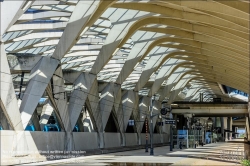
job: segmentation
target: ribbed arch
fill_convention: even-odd
[[[182,7],[178,9],[170,8],[172,7],[165,5],[168,3],[156,3],[158,4],[150,3],[141,3],[131,2],[129,3],[122,3],[114,4],[113,7],[130,9],[137,10],[147,11],[149,12],[162,14],[166,15],[170,17],[173,17],[181,19],[185,19],[190,21],[199,22],[201,23],[219,27],[221,26],[226,27],[231,27],[232,29],[236,29],[240,31],[244,31],[248,33],[247,29],[249,25],[248,26],[247,20],[242,20],[241,24],[243,24],[244,25],[239,25],[233,22],[231,22],[221,18],[212,16],[208,14],[201,12],[196,12],[198,11],[193,12],[191,8],[186,10]]]
[[[32,56],[32,54],[41,55],[43,59],[39,63],[30,65],[34,76],[34,80],[40,78],[36,73],[43,70],[45,64],[51,67],[51,71],[47,73],[45,82],[48,83],[54,72],[60,65],[62,74],[69,71],[76,71],[93,74],[93,79],[96,79],[96,84],[104,82],[116,82],[124,90],[135,90],[140,94],[145,94],[149,91],[148,95],[151,96],[156,93],[163,95],[160,99],[164,98],[166,94],[174,100],[177,92],[181,91],[181,88],[172,90],[171,86],[177,85],[183,88],[183,82],[188,84],[187,89],[192,86],[208,83],[208,87],[203,85],[203,91],[209,88],[216,94],[221,95],[217,84],[224,84],[248,93],[249,87],[249,11],[249,2],[237,0],[233,1],[188,1],[184,0],[170,1],[157,0],[153,1],[113,1],[91,1],[39,2],[35,1],[28,6],[29,11],[24,13],[21,8],[14,19],[10,21],[4,30],[6,53],[15,54],[21,57],[27,55]],[[27,97],[22,104],[22,111],[32,112],[31,108],[23,109],[30,104]],[[31,79],[27,89],[33,92],[32,86],[43,86],[36,82]],[[166,93],[159,92],[165,88]],[[188,75],[189,81],[184,80]],[[47,85],[43,85],[45,89]],[[54,60],[53,64],[49,65]]]
[[[123,41],[120,45],[120,46],[124,44],[124,42],[128,40],[128,39],[134,32],[143,27],[147,25],[154,24],[158,24],[165,25],[177,28],[184,29],[190,31],[195,31],[200,33],[204,33],[205,32],[209,34],[216,35],[224,37],[227,37],[234,38],[234,36],[237,36],[244,39],[249,39],[248,35],[248,32],[244,32],[233,29],[228,29],[220,27],[221,28],[216,28],[209,26],[201,24],[195,23],[191,23],[191,22],[179,19],[177,19],[169,17],[159,17],[151,16],[153,17],[148,17],[140,20],[135,23],[130,29],[129,32],[123,40]],[[215,43],[217,42],[215,41],[214,41]]]

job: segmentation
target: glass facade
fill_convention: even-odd
[[[250,96],[249,95],[249,94],[244,92],[231,87],[224,85],[223,86],[223,87],[226,93],[230,95],[240,95],[246,97]]]

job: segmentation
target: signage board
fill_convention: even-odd
[[[129,126],[134,126],[134,120],[129,120],[128,123]]]
[[[158,122],[158,126],[163,126],[163,122]]]
[[[165,124],[175,124],[175,120],[167,120],[166,119]]]

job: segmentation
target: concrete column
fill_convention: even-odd
[[[135,121],[135,127],[134,125],[137,135],[137,140],[140,140],[141,138],[140,122],[138,122],[140,118],[140,114],[141,115],[139,111],[138,112],[139,106],[139,96],[137,92],[133,92],[134,94],[134,100],[132,100],[133,104],[132,111],[131,115],[132,115]],[[140,141],[137,141],[137,143],[140,143]]]
[[[11,130],[11,126],[9,125],[8,121],[3,112],[0,107],[0,124],[4,131],[5,130]]]
[[[0,89],[0,106],[11,127],[15,130],[15,134],[16,136],[14,140],[13,139],[12,150],[11,155],[14,156],[23,155],[27,155],[29,150],[29,149],[24,131],[24,126],[23,128],[21,117],[15,92],[12,79],[12,75],[11,75],[7,59],[5,50],[4,45],[2,42],[2,36],[0,36],[0,68]],[[4,23],[2,21],[2,17],[4,14],[6,18],[10,16],[6,13],[2,12],[7,10],[12,11],[11,7],[3,8],[2,7],[3,2],[0,2],[1,22],[1,26],[2,28],[2,24],[6,24]],[[12,8],[15,8],[15,4],[14,7]],[[32,144],[31,147],[33,148]]]
[[[99,102],[100,106],[100,114],[101,112],[102,123],[103,129],[105,129],[108,119],[113,108],[117,107],[118,106],[113,103],[118,102],[120,101],[114,100],[118,97],[120,97],[119,93],[120,91],[120,85],[112,83],[108,83],[104,89],[102,90]],[[115,114],[117,113],[115,109]]]
[[[213,127],[216,127],[216,117],[212,117],[213,123]],[[200,92],[200,94],[201,94],[201,93]]]
[[[248,160],[250,157],[250,127],[249,129],[250,125],[249,127],[250,122],[249,124],[250,110],[250,97],[248,97],[248,115],[246,115],[246,120],[245,118],[246,123],[245,128],[246,139],[243,141],[245,141],[244,144],[244,151],[247,158]],[[250,90],[249,88],[249,92],[250,94]]]
[[[74,89],[71,95],[69,102],[68,108],[70,119],[71,125],[71,129],[72,131],[74,127],[81,112],[86,100],[89,93],[96,78],[96,76],[91,74],[85,73],[83,73],[78,76],[78,77],[74,82]]]
[[[232,131],[232,117],[228,117],[228,119],[227,123],[228,121],[227,126],[228,130]],[[232,133],[230,131],[228,134],[228,138],[230,141],[232,137]]]
[[[40,120],[40,127],[43,132],[44,127],[47,123],[49,119],[52,114],[53,110],[53,108],[50,102],[47,103],[47,104],[43,106],[41,115]]]
[[[160,112],[161,106],[161,102],[157,101],[154,102],[153,115],[157,115],[153,117],[153,130],[155,127],[156,123],[159,116],[158,115]]]
[[[122,96],[121,101],[121,103],[118,109],[117,116],[120,129],[121,133],[122,139],[121,145],[124,146],[126,145],[125,135],[124,134],[126,131],[128,123],[129,117],[130,119],[132,112],[134,117],[137,117],[137,114],[132,110],[138,111],[138,109],[139,97],[137,93],[133,91],[122,91],[121,96]],[[137,131],[141,129],[138,127],[136,128],[137,132],[138,139],[141,139],[138,137],[140,137],[138,133],[141,133]],[[145,118],[144,116],[143,118]]]
[[[31,78],[25,92],[22,103],[20,107],[21,115],[23,121],[23,125],[25,128],[29,121],[39,101],[54,73],[60,61],[76,42],[79,35],[83,30],[86,26],[86,24],[98,6],[99,1],[85,1],[83,2],[79,2],[76,6],[74,11],[71,15],[70,19],[62,35],[52,56],[54,58],[46,57],[42,57],[41,59],[35,66],[31,71]],[[70,116],[62,117],[66,123],[66,127],[70,123],[65,121]],[[66,113],[61,115],[66,115],[67,111],[62,110]],[[64,105],[59,105],[59,107],[66,106]],[[30,94],[37,94],[35,96]],[[82,12],[83,10],[88,12]],[[61,94],[57,95],[61,97]],[[63,108],[64,109],[67,107]]]
[[[141,144],[141,131],[140,122],[138,122],[140,118],[140,112],[138,110],[138,103],[134,103],[137,105],[136,109],[132,111],[132,114],[134,118],[135,122],[135,127],[134,125],[137,135],[137,143],[138,145]],[[139,99],[139,96],[138,97]]]
[[[246,128],[245,132],[246,132],[247,141],[250,141],[250,133],[249,122],[249,118],[247,115],[246,120]]]
[[[98,84],[97,79],[95,79],[89,93],[91,95],[88,95],[88,99],[90,107],[90,109],[92,112],[96,125],[98,129],[98,133],[100,131],[104,131],[104,129],[102,125],[102,120],[100,110],[99,95]]]
[[[238,131],[238,127],[235,127],[235,133],[239,132]],[[238,134],[235,134],[235,138],[238,138]]]
[[[229,130],[230,126],[230,120],[228,116],[227,118],[227,130]],[[226,136],[227,140],[230,140],[230,136],[229,138],[230,135],[230,132],[227,132]]]
[[[49,57],[42,57],[41,59],[31,71],[30,76],[31,74],[31,77],[25,91],[20,108],[22,121],[24,129],[26,127],[34,112],[45,90],[49,83],[51,78],[54,73],[55,70],[58,65],[59,61],[51,58]]]
[[[223,141],[227,141],[227,132],[224,131],[227,130],[227,117],[221,117],[221,125],[223,137]]]
[[[118,118],[118,112],[120,105],[121,107],[122,92],[121,86],[119,84],[115,84],[114,89],[114,96],[115,94],[114,101],[114,106],[115,112]]]
[[[98,144],[99,148],[101,148],[101,149],[105,147],[104,134],[104,132],[98,132],[98,142],[99,146]]]
[[[227,118],[228,119],[227,117],[223,117],[224,121],[223,119],[224,125],[223,123],[224,127],[224,130],[228,130],[228,125],[227,127],[228,122]],[[225,132],[224,137],[226,142],[227,140],[228,142],[228,132]]]
[[[215,119],[216,123],[215,121],[215,127],[221,127],[220,117],[216,117]]]
[[[37,131],[41,131],[40,124],[39,125],[39,120],[37,112],[37,110],[36,110],[33,115],[31,119],[36,130]]]
[[[145,113],[146,113],[150,110],[148,110],[150,103],[150,98],[145,96],[144,96],[140,98],[139,102],[138,106],[139,104],[139,119],[138,117],[139,122],[136,124],[139,126],[139,130],[138,133],[140,134],[142,131],[143,125],[144,127],[144,123],[146,123],[145,120],[147,116]],[[140,145],[145,143],[146,142],[141,142],[141,136],[140,136],[138,144]],[[149,116],[148,119],[149,121]]]
[[[93,115],[95,125],[97,128],[98,135],[99,141],[99,148],[103,148],[105,147],[104,140],[104,128],[102,124],[102,119],[100,110],[99,95],[98,84],[97,79],[95,79],[90,90],[88,97],[88,101],[90,110]]]
[[[225,139],[225,134],[224,129],[225,131],[224,124],[224,118],[222,117],[220,117],[221,126],[222,140],[224,143]]]
[[[124,125],[123,123],[124,127],[124,131],[126,131],[128,123],[128,121],[130,118],[131,114],[133,110],[136,106],[135,103],[137,103],[138,101],[136,102],[136,99],[139,100],[136,95],[136,92],[129,90],[130,91],[126,91],[122,98],[122,105],[123,115]]]
[[[62,71],[61,66],[56,69],[55,73],[52,78],[53,80],[53,85],[51,86],[53,90],[54,96],[51,98],[50,99],[55,103],[53,106],[54,109],[57,114],[58,119],[60,122],[58,123],[62,123],[61,126],[63,125],[65,132],[64,145],[64,149],[67,151],[71,151],[75,149],[75,146],[73,138],[72,127],[71,125],[69,111],[68,112],[67,95],[63,92],[65,92],[64,85],[65,80],[63,79],[63,75]]]
[[[0,106],[3,111],[3,112],[9,123],[14,130],[23,131],[24,129],[21,122],[22,121],[21,118],[18,106],[18,104],[14,88],[12,78],[9,67],[4,46],[4,44],[2,43],[0,43],[1,44],[0,57],[0,83],[1,87],[0,94]]]
[[[145,113],[146,113],[150,110],[148,110],[150,103],[150,98],[145,96],[144,96],[140,99],[139,103],[140,119],[139,118],[140,124],[140,132],[141,132],[143,127],[146,116]]]
[[[221,118],[219,117],[215,117],[215,127],[220,128],[221,128],[221,132],[219,137],[219,135],[217,135],[218,140],[221,140],[222,138],[222,130],[221,125],[222,127],[221,122]]]
[[[205,130],[206,129],[202,128],[201,133],[202,138],[201,138],[203,143],[205,143],[204,139],[205,141]]]
[[[244,144],[244,151],[247,159],[249,159],[250,157],[250,135],[249,122],[249,118],[250,117],[246,116],[246,128],[245,126],[246,139],[243,141],[245,141]]]
[[[67,96],[64,92],[65,92],[64,85],[65,80],[63,79],[63,75],[62,71],[61,66],[57,68],[52,78],[53,84],[53,86],[51,83],[52,92],[54,93],[53,97],[50,98],[53,103],[52,105],[55,111],[57,117],[59,121],[60,124],[61,122],[63,126],[66,132],[72,132],[71,128],[69,112],[67,109],[68,107],[67,101],[68,103]]]
[[[125,131],[124,118],[124,114],[122,104],[120,104],[118,108],[117,115],[119,125],[121,133],[121,146],[125,146],[126,145],[125,136],[124,134],[126,130]]]

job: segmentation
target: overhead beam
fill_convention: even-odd
[[[228,114],[233,115],[246,114],[248,113],[247,109],[233,109],[227,108],[229,109],[225,108],[223,109],[217,108],[198,108],[194,109],[174,109],[173,108],[172,113],[176,114],[180,114],[191,113],[196,115],[200,114],[204,115],[206,114],[211,115],[215,115],[219,114],[230,115]]]

